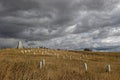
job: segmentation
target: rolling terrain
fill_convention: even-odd
[[[42,48],[25,48],[23,49],[1,49],[0,52],[0,80],[120,80],[120,53],[118,52],[101,52],[83,51],[76,51],[62,50],[58,50]],[[110,64],[110,69],[112,69],[108,72],[106,72],[106,65]],[[44,60],[45,61],[43,66],[39,63]],[[87,66],[87,70],[86,67],[84,65],[86,62]]]

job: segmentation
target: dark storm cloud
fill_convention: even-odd
[[[88,47],[86,46],[88,45],[93,48],[98,47],[104,47],[104,44],[108,45],[106,41],[109,39],[113,39],[113,41],[116,36],[120,36],[119,30],[120,22],[120,15],[119,17],[120,11],[120,1],[118,0],[67,0],[0,0],[0,37],[3,39],[7,39],[8,40],[12,38],[15,40],[22,40],[31,41],[31,43],[38,40],[40,46],[43,43],[50,47],[54,47],[59,44],[58,48],[70,48],[75,49],[81,45],[84,47]],[[3,44],[0,40],[0,44]],[[115,43],[119,43],[119,40],[118,42]]]
[[[38,7],[38,4],[35,2],[31,0],[0,0],[0,3],[7,8],[7,11],[10,12],[20,10],[24,10],[33,9]]]

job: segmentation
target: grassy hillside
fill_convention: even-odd
[[[0,50],[0,80],[120,80],[120,53],[110,52],[112,53],[104,52],[93,52],[75,51],[56,50],[48,49],[44,49],[40,48],[42,49],[6,49]],[[111,66],[111,71],[110,73],[106,72],[105,67],[108,64],[112,65]],[[41,69],[40,66],[40,60],[41,62],[44,58],[45,62],[45,67],[44,65]],[[85,70],[84,63],[87,63],[88,70],[86,72]]]

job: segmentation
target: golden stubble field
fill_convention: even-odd
[[[0,80],[120,80],[120,53],[118,52],[96,52],[80,51],[76,51],[58,50],[48,49],[38,48],[34,48],[32,49],[4,49],[0,50]],[[110,64],[111,70],[108,74],[108,72],[106,72],[105,66],[108,64]],[[43,61],[44,59],[44,65],[41,66],[40,62]],[[87,72],[84,65],[84,64],[85,62],[87,65]]]

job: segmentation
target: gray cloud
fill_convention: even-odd
[[[108,47],[113,45],[109,44],[110,43],[117,44],[115,43],[114,42],[115,38],[120,36],[119,30],[120,16],[119,17],[120,9],[120,1],[118,0],[106,0],[108,1],[102,0],[0,0],[0,35],[1,39],[6,39],[7,37],[7,40],[11,39],[11,38],[17,41],[18,40],[28,41],[32,44],[34,41],[34,46],[45,45],[49,47],[57,48],[55,47],[61,48],[66,48],[73,49],[89,47],[92,48],[103,47],[103,48],[107,46]],[[105,40],[108,41],[106,40],[111,39],[111,40],[107,45],[107,42],[101,42]],[[0,41],[2,45],[8,45]],[[24,44],[28,45],[27,44],[26,41]],[[119,45],[117,45],[112,46],[115,47]],[[35,41],[36,42],[38,43],[36,45]],[[120,41],[116,42],[119,43],[119,42]]]
[[[18,40],[17,39],[9,38],[0,38],[0,46],[1,44],[0,48],[1,48],[14,47],[14,48],[18,46],[16,45]]]

